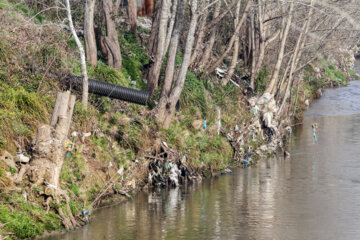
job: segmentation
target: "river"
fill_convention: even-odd
[[[48,239],[76,240],[81,239],[103,240],[134,239],[287,239],[360,239],[360,81],[354,81],[347,87],[326,90],[322,98],[314,102],[305,114],[304,124],[296,128],[292,134],[290,146],[291,157],[287,159],[270,159],[261,161],[258,166],[244,169],[237,169],[231,174],[214,178],[183,188],[163,190],[147,193],[141,192],[132,200],[119,205],[97,211],[96,216],[91,223],[80,229],[64,234],[49,237]],[[318,123],[318,142],[314,145],[311,124]]]

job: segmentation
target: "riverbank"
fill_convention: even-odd
[[[301,121],[302,114],[312,100],[321,95],[321,88],[344,85],[351,78],[348,63],[333,63],[330,56],[307,66],[304,76],[295,83],[290,106],[283,115],[274,120],[279,103],[274,96],[268,96],[259,104],[264,89],[259,87],[253,93],[245,91],[247,85],[240,79],[238,87],[232,84],[222,87],[217,74],[207,77],[195,72],[188,72],[177,113],[173,122],[167,130],[161,128],[150,112],[157,102],[144,107],[96,96],[91,97],[89,109],[85,111],[78,101],[75,106],[73,122],[68,143],[68,154],[60,175],[61,187],[70,197],[70,210],[63,204],[47,204],[47,200],[52,197],[43,186],[36,186],[28,176],[22,177],[24,167],[31,163],[32,149],[37,127],[42,123],[48,122],[53,109],[56,92],[63,90],[62,74],[80,75],[80,66],[74,41],[65,30],[54,27],[41,27],[32,22],[22,26],[26,19],[18,10],[1,6],[0,13],[4,23],[0,28],[4,36],[0,41],[0,107],[0,145],[1,167],[0,175],[1,191],[0,196],[1,202],[0,209],[1,233],[14,239],[34,237],[48,231],[64,230],[57,208],[61,207],[65,215],[71,212],[79,223],[85,224],[86,220],[80,215],[82,211],[95,209],[109,201],[129,198],[144,188],[163,187],[185,184],[224,172],[235,166],[254,165],[261,159],[273,154],[278,146],[284,147],[284,137],[289,133],[292,125]],[[120,36],[124,66],[120,73],[101,61],[93,68],[88,67],[90,77],[112,83],[139,89],[146,89],[142,77],[147,70],[143,67],[150,62],[142,44],[133,33],[124,30]],[[259,83],[266,83],[269,73],[264,69],[258,79]],[[15,31],[12,24],[17,24]]]

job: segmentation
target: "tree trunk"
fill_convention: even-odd
[[[311,2],[307,18],[304,23],[302,29],[298,38],[296,44],[291,63],[289,76],[284,98],[283,97],[282,102],[276,116],[277,120],[279,118],[288,99],[290,95],[291,88],[293,79],[293,74],[296,67],[297,61],[297,57],[299,52],[299,48],[303,38],[304,34],[305,32],[306,34],[307,27],[311,18],[310,19],[313,10],[312,5],[312,0]]]
[[[185,47],[185,52],[183,58],[182,64],[177,78],[174,84],[174,88],[170,94],[168,103],[165,108],[159,109],[160,115],[164,117],[159,119],[165,129],[168,128],[172,120],[173,116],[175,112],[175,108],[176,104],[180,97],[184,84],[186,76],[187,71],[189,66],[191,55],[192,50],[194,42],[194,36],[198,19],[199,14],[198,9],[198,0],[191,0],[191,11],[192,15],[188,32]],[[165,113],[161,113],[162,110]]]
[[[170,16],[168,27],[167,34],[165,42],[165,49],[167,50],[169,46],[173,31],[175,22],[176,14],[177,10],[178,0],[173,0],[172,8]]]
[[[158,119],[163,119],[166,117],[161,114],[165,114],[165,111],[158,111],[165,108],[168,103],[168,99],[173,81],[176,79],[175,68],[175,61],[181,32],[183,27],[184,11],[184,0],[178,0],[177,8],[177,12],[175,24],[170,43],[168,54],[167,64],[165,74],[164,85],[163,85],[161,94],[158,106],[154,111],[155,111]]]
[[[158,34],[159,28],[159,19],[161,10],[160,7],[161,4],[159,0],[157,0],[156,2],[155,0],[154,11],[155,14],[153,14],[152,23],[151,34],[148,43],[148,52],[151,57],[156,54],[156,38]]]
[[[44,192],[47,196],[56,200],[59,205],[61,196],[65,197],[67,209],[70,209],[68,197],[66,191],[62,190],[60,186],[60,173],[65,160],[66,150],[64,144],[69,131],[76,97],[69,92],[57,93],[56,102],[52,117],[55,123],[53,126],[45,124],[38,127],[36,142],[34,148],[33,160],[30,163],[27,173],[31,182],[39,187],[44,187]],[[61,211],[61,206],[57,209],[63,219],[63,223],[67,229],[72,229],[78,226],[78,225],[70,210],[68,213],[69,218],[63,213]]]
[[[264,93],[271,93],[276,85],[278,81],[279,74],[284,54],[286,42],[293,16],[294,2],[292,2],[291,1],[289,14],[285,28],[282,35],[282,38],[280,46],[277,60],[272,77]]]
[[[130,30],[135,33],[137,32],[137,1],[135,0],[127,0],[128,4],[128,16],[129,20]]]
[[[251,74],[250,83],[250,87],[254,89],[255,76],[256,66],[256,51],[257,53],[256,47],[255,28],[255,13],[252,13],[250,17],[250,26],[251,44],[251,61],[252,59],[251,66]],[[259,5],[261,5],[260,3]]]
[[[205,67],[209,61],[210,56],[212,52],[213,47],[215,43],[216,38],[216,34],[217,28],[215,27],[213,27],[210,35],[209,41],[206,47],[205,46],[205,51],[202,55],[202,57],[199,64],[198,64],[197,68],[201,69]],[[221,1],[218,1],[215,6],[214,14],[213,15],[213,19],[215,19],[219,16],[221,5]]]
[[[84,33],[85,47],[87,60],[91,65],[93,68],[97,63],[97,49],[95,36],[94,25],[94,15],[95,1],[97,0],[86,0],[84,14]]]
[[[227,48],[220,58],[209,68],[207,72],[210,73],[212,73],[223,61],[225,59],[232,48],[236,38],[238,37],[240,30],[240,29],[244,22],[247,16],[250,6],[250,0],[248,0],[241,19],[235,29],[234,33],[231,38]]]
[[[235,40],[234,47],[233,55],[232,56],[232,60],[228,71],[226,77],[222,79],[222,85],[225,86],[230,80],[235,71],[236,66],[238,61],[239,49],[239,36],[237,36]],[[238,1],[238,3],[236,7],[235,17],[234,22],[234,26],[237,26],[240,16],[240,11],[241,1]]]
[[[205,27],[207,22],[208,12],[207,8],[203,11],[202,18],[200,24],[198,28],[196,42],[195,47],[190,60],[190,65],[188,66],[191,66],[201,53],[202,52],[202,48],[205,35]],[[202,6],[204,6],[204,1],[202,1]]]
[[[87,109],[88,99],[88,78],[86,65],[85,54],[82,44],[79,39],[77,35],[73,24],[71,12],[71,8],[69,0],[66,0],[67,17],[69,22],[69,26],[78,48],[80,53],[81,61],[81,69],[83,77],[82,90],[82,103],[84,108]]]
[[[116,29],[116,25],[114,20],[117,15],[117,10],[118,12],[120,2],[119,0],[114,3],[113,0],[103,0],[103,8],[105,16],[106,24],[106,31],[107,33],[104,39],[104,42],[107,49],[108,55],[108,64],[112,67],[120,71],[122,66],[121,52],[118,40],[118,34]]]
[[[163,0],[162,3],[160,16],[159,21],[159,29],[158,33],[157,40],[156,54],[154,58],[154,63],[151,67],[149,71],[149,77],[147,82],[147,86],[150,96],[152,96],[157,89],[158,87],[158,81],[161,69],[162,62],[166,51],[165,46],[167,26],[168,24],[168,17],[170,6],[170,0]]]

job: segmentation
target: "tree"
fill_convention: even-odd
[[[178,73],[177,77],[173,83],[173,87],[170,92],[168,96],[163,97],[168,99],[156,109],[157,113],[157,119],[161,122],[163,127],[166,129],[168,128],[171,122],[175,112],[175,107],[180,97],[184,84],[189,65],[193,46],[194,44],[194,37],[196,29],[198,19],[199,15],[198,6],[198,0],[192,0],[190,10],[191,8],[191,18],[186,40],[185,46],[185,50],[181,66]],[[181,2],[184,0],[178,0]]]
[[[129,20],[130,28],[131,31],[136,32],[137,30],[137,21],[136,23],[137,17],[137,4],[136,0],[128,0],[128,16]]]
[[[87,109],[88,99],[88,78],[86,65],[85,54],[82,44],[79,39],[77,35],[73,24],[71,12],[71,8],[69,0],[66,0],[66,4],[67,16],[71,32],[74,38],[80,53],[81,63],[81,69],[83,77],[82,90],[82,103],[84,108]]]
[[[94,25],[94,18],[95,4],[96,0],[86,0],[85,4],[84,19],[84,38],[87,61],[94,67],[96,65],[97,61],[97,49],[95,36]]]
[[[158,86],[158,79],[160,74],[162,62],[166,51],[165,47],[167,32],[168,19],[170,7],[170,0],[163,0],[161,6],[160,14],[159,19],[159,23],[157,40],[156,53],[154,57],[154,63],[149,70],[149,72],[147,82],[147,87],[150,94],[151,97],[156,90],[157,90]]]
[[[118,39],[118,34],[116,29],[115,18],[118,14],[118,10],[121,2],[121,0],[116,0],[115,2],[112,0],[103,0],[102,3],[103,10],[105,15],[106,27],[106,35],[104,38],[104,44],[107,51],[108,63],[110,66],[118,70],[121,70],[122,65],[121,52]]]

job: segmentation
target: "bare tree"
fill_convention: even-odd
[[[271,93],[276,85],[277,84],[280,70],[283,59],[286,43],[286,42],[290,28],[291,22],[292,22],[294,6],[294,2],[291,2],[290,6],[289,15],[286,22],[286,25],[282,32],[281,37],[281,43],[279,49],[277,60],[272,76],[272,77],[265,91],[265,93]]]
[[[73,24],[71,12],[71,8],[69,0],[66,0],[66,4],[67,16],[70,28],[80,53],[81,63],[81,69],[83,77],[82,90],[82,103],[84,108],[87,109],[88,99],[88,78],[86,65],[85,54],[84,49],[77,35]]]

